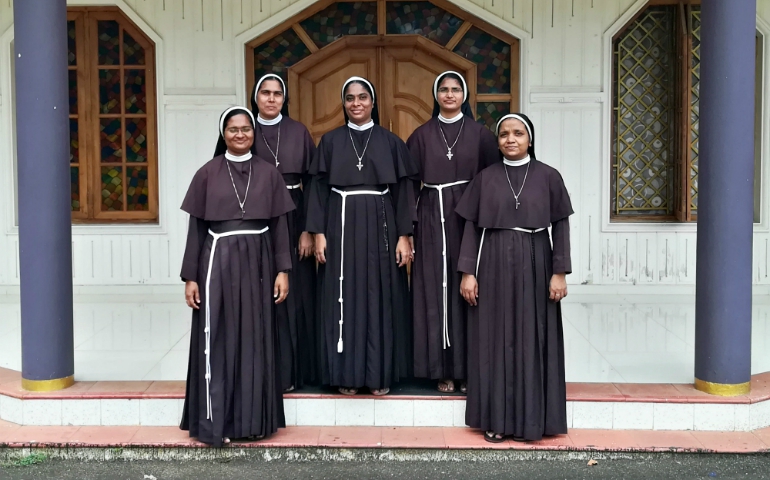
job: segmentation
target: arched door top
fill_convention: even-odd
[[[491,127],[503,113],[519,110],[520,46],[518,39],[498,28],[462,10],[445,0],[419,1],[392,1],[388,0],[354,1],[321,0],[301,13],[252,40],[246,45],[247,90],[250,94],[256,79],[266,73],[280,74],[286,81],[290,80],[289,69],[301,68],[315,61],[309,59],[329,49],[337,51],[349,42],[339,40],[349,38],[352,46],[379,42],[381,46],[394,46],[404,41],[416,42],[405,37],[419,36],[418,47],[425,50],[452,54],[475,65],[475,89],[469,89],[478,120]]]

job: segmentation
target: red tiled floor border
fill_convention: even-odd
[[[770,428],[749,432],[694,432],[593,430],[571,429],[567,434],[548,438],[535,442],[516,442],[508,439],[498,444],[492,444],[483,440],[481,432],[474,429],[458,427],[288,427],[261,441],[232,443],[232,447],[249,448],[319,448],[373,449],[523,450],[560,451],[746,453],[770,452]],[[116,447],[206,448],[206,446],[175,427],[22,427],[0,429],[0,447],[12,447],[103,448]]]
[[[567,400],[574,402],[614,402],[748,404],[770,400],[770,372],[751,376],[752,390],[750,394],[733,397],[722,397],[706,394],[696,390],[689,384],[630,384],[608,383],[567,383]],[[97,382],[76,382],[71,388],[54,392],[34,392],[26,391],[21,388],[21,373],[16,371],[0,368],[0,394],[19,399],[59,399],[63,400],[92,399],[184,399],[184,382],[175,381]],[[343,399],[356,398],[367,399],[384,398],[390,400],[463,400],[465,396],[419,395],[391,395],[384,397],[378,397],[368,394],[363,394],[352,397],[339,394],[320,394],[288,393],[283,396],[287,399]]]

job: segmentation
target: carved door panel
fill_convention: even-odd
[[[306,60],[316,60],[311,63],[304,63],[301,70],[290,70],[289,79],[289,91],[298,92],[291,100],[290,107],[292,116],[307,126],[315,142],[319,142],[322,135],[344,123],[344,116],[342,111],[341,86],[351,76],[361,76],[374,82],[378,80],[377,47],[366,47],[364,48],[348,48],[339,50],[332,55],[321,55],[310,57]]]
[[[381,121],[384,127],[389,128],[405,141],[413,131],[431,118],[434,102],[432,88],[436,76],[447,70],[457,71],[475,83],[475,65],[454,55],[441,52],[429,52],[416,43],[412,46],[383,48],[381,52],[380,95]],[[475,91],[475,85],[469,85],[470,92]]]
[[[289,69],[289,92],[297,92],[291,99],[290,107],[292,116],[305,124],[316,142],[320,141],[322,135],[344,123],[340,88],[346,79],[355,75],[365,77],[373,83],[377,91],[381,125],[389,129],[405,140],[419,126],[431,118],[433,107],[433,83],[436,76],[446,70],[453,70],[463,74],[469,83],[469,92],[476,92],[476,67],[474,63],[445,50],[422,38],[415,35],[396,38],[383,38],[373,37],[341,40],[299,62]],[[471,101],[475,108],[475,99],[472,94]]]

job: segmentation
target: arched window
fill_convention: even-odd
[[[700,5],[686,5],[673,1],[669,5],[658,0],[644,9],[615,36],[613,43],[613,88],[611,214],[613,221],[672,221],[689,222],[697,219],[698,205],[699,113],[700,85]],[[756,109],[761,112],[761,41],[757,36],[757,71],[760,76],[757,84]],[[759,148],[757,148],[757,176],[759,176]],[[755,218],[758,218],[758,202],[755,202]],[[756,142],[760,142],[760,135],[756,135]]]
[[[463,73],[467,78],[471,104],[478,121],[492,128],[502,115],[519,109],[519,40],[481,19],[476,18],[445,0],[413,1],[370,0],[320,0],[311,7],[249,42],[246,47],[247,89],[251,89],[258,78],[269,72],[281,75],[290,87],[290,112],[307,126],[317,141],[322,134],[343,123],[338,90],[343,80],[351,75],[364,75],[374,82],[380,98],[379,106],[382,125],[406,139],[418,125],[428,120],[433,109],[432,84],[436,74],[449,69]]]
[[[73,221],[78,223],[133,222],[152,222],[158,219],[156,104],[154,64],[154,44],[119,9],[111,7],[81,8],[68,8],[68,45],[70,124],[71,204]]]

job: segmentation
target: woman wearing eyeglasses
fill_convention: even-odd
[[[219,138],[214,157],[195,173],[181,208],[190,215],[188,234],[181,275],[185,283],[186,302],[193,310],[186,395],[181,427],[202,442],[220,446],[234,439],[260,439],[285,426],[281,382],[279,376],[276,325],[274,307],[285,300],[289,290],[288,272],[291,268],[290,244],[286,216],[295,206],[282,177],[274,165],[253,154],[255,120],[250,110],[232,106],[221,115],[219,126]]]

